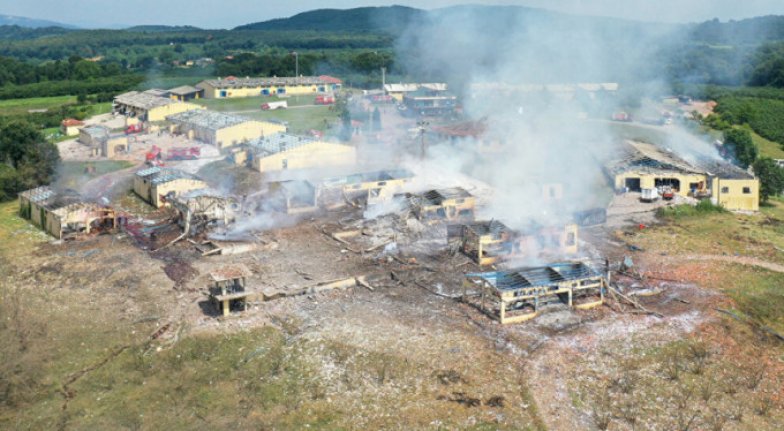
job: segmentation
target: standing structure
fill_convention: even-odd
[[[603,275],[580,261],[551,264],[547,266],[520,268],[502,271],[466,274],[463,285],[462,300],[476,307],[502,324],[522,322],[534,318],[543,306],[551,302],[562,302],[573,308],[586,309],[603,304],[606,281]]]
[[[231,76],[224,78],[205,80],[195,86],[203,90],[205,98],[226,98],[275,95],[279,96],[294,95],[304,95],[337,92],[341,87],[342,83],[339,79],[329,76],[324,75],[320,76],[284,77],[252,77],[239,78]]]
[[[278,133],[253,140],[247,143],[248,152],[247,163],[255,169],[262,173],[287,170],[345,166],[350,166],[356,164],[356,147],[335,143],[331,143],[299,136],[282,133]]]
[[[162,121],[168,116],[178,113],[191,110],[200,110],[205,109],[203,106],[171,99],[168,92],[160,90],[148,90],[144,92],[132,91],[121,94],[115,97],[113,103],[113,112],[130,117],[136,118],[141,121],[153,122]]]
[[[144,200],[157,208],[167,204],[165,197],[170,193],[178,195],[189,191],[208,188],[205,182],[194,176],[178,170],[169,168],[151,167],[136,172],[133,186],[134,192]]]
[[[216,146],[219,150],[265,136],[286,132],[286,126],[280,123],[251,120],[239,116],[205,110],[192,110],[166,117],[169,121],[173,123],[172,132],[186,134],[189,139],[195,139]]]
[[[209,273],[213,283],[210,289],[210,299],[216,306],[218,312],[225,316],[230,315],[231,311],[244,311],[247,307],[247,300],[253,294],[247,288],[247,278],[251,276],[252,272],[244,265],[238,264],[239,265],[225,266]]]

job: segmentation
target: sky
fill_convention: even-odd
[[[673,22],[696,22],[717,18],[723,20],[740,19],[769,14],[784,15],[784,0],[514,0],[477,0],[469,1],[441,0],[415,1],[397,0],[391,3],[368,0],[294,0],[287,1],[271,0],[135,0],[131,2],[120,2],[109,0],[0,0],[0,14],[12,15],[56,21],[88,28],[99,27],[112,28],[132,25],[149,24],[192,25],[204,28],[231,28],[239,25],[293,15],[305,11],[321,8],[346,8],[398,4],[426,9],[430,9],[460,4],[477,4],[516,5],[541,8],[576,14],[607,16],[644,21]]]

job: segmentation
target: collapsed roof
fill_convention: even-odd
[[[550,264],[546,266],[517,268],[511,270],[466,274],[467,277],[482,279],[499,291],[505,291],[546,286],[563,282],[599,276],[597,271],[581,262],[566,262]]]
[[[446,200],[472,197],[471,193],[460,187],[449,188],[427,191],[421,196],[432,205],[441,205]]]
[[[254,121],[243,117],[224,113],[207,110],[191,110],[167,116],[167,120],[186,125],[214,131],[234,126],[251,121]]]

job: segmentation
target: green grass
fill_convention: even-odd
[[[247,117],[260,120],[274,120],[288,123],[289,131],[295,133],[304,133],[311,129],[323,131],[327,129],[329,125],[338,121],[337,111],[330,110],[328,106],[311,106],[313,107],[292,108],[292,109],[269,111],[262,111],[242,114]]]
[[[19,211],[19,205],[17,200],[13,200],[8,202],[0,203],[0,241],[3,245],[0,248],[0,253],[4,255],[17,257],[23,254],[19,251],[29,251],[29,246],[50,239],[46,234],[18,215]]]
[[[201,99],[193,101],[212,110],[224,112],[247,111],[249,110],[260,111],[261,104],[280,101],[287,101],[289,106],[293,106],[312,105],[316,95],[303,95],[301,96],[293,96],[282,98],[275,96],[266,96],[246,97],[215,99]]]
[[[726,272],[722,286],[724,292],[734,300],[738,311],[762,325],[770,326],[773,330],[784,334],[784,289],[784,274],[770,271],[765,269],[733,264],[723,270]]]
[[[784,150],[781,144],[769,140],[759,135],[755,132],[751,131],[752,139],[754,143],[759,149],[759,155],[762,157],[768,157],[776,159],[784,159]]]
[[[728,212],[722,207],[714,204],[709,200],[705,199],[700,201],[697,205],[691,205],[685,204],[666,207],[660,207],[657,211],[657,216],[667,219],[677,219],[691,217],[705,216],[710,214],[723,213]]]
[[[76,96],[57,96],[55,97],[42,97],[22,99],[16,99],[0,100],[0,115],[8,115],[27,114],[29,110],[36,109],[56,109],[63,105],[76,102]]]

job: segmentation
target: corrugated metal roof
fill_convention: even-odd
[[[193,126],[214,131],[238,125],[246,122],[255,121],[240,116],[207,110],[192,110],[168,116],[167,120],[179,123],[189,126]]]
[[[596,277],[600,275],[597,271],[581,262],[564,262],[538,267],[527,267],[508,270],[480,273],[468,273],[466,277],[483,279],[498,290],[503,291],[546,286],[566,281]]]
[[[317,142],[307,137],[291,135],[286,133],[277,133],[272,135],[255,139],[246,144],[254,151],[256,155],[263,157],[291,150],[292,149]]]

